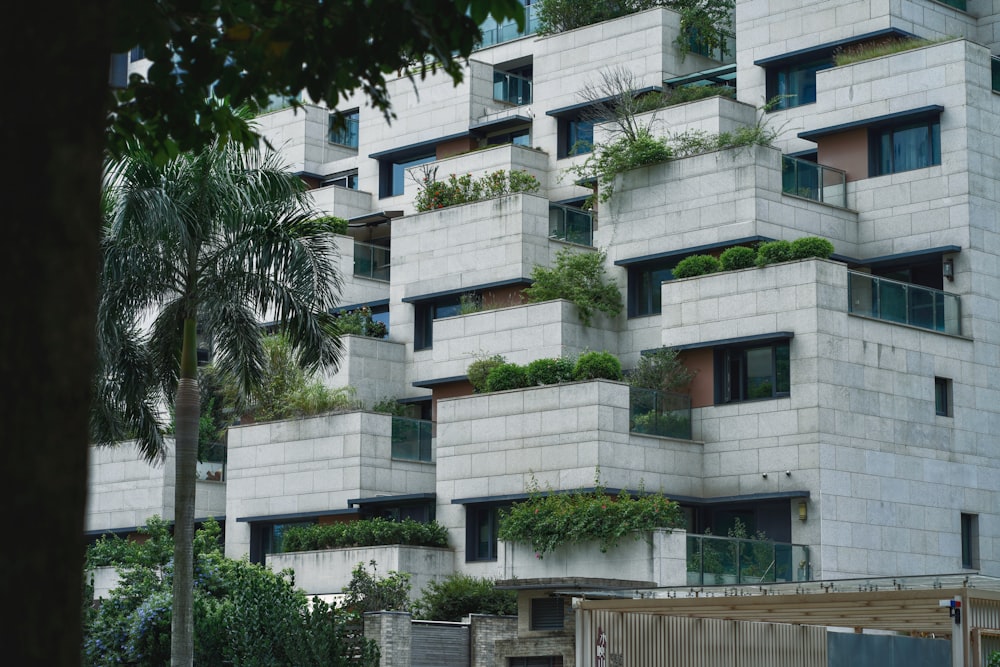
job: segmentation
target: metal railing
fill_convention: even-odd
[[[556,204],[549,204],[549,237],[555,239],[588,246],[593,246],[593,218],[591,212]]]
[[[891,322],[895,322],[956,335],[961,335],[961,313],[959,296],[935,289],[909,283],[873,276],[862,272],[848,271],[848,312]]]
[[[432,462],[433,421],[423,420],[392,416],[392,434],[391,457],[397,459],[426,462]]]
[[[636,387],[630,387],[629,395],[630,399],[629,426],[630,432],[689,440],[692,436],[691,423],[691,400],[689,395],[671,393]]]
[[[516,22],[510,22],[497,25],[491,18],[488,23],[481,26],[482,39],[478,47],[482,48],[536,33],[538,21],[536,17],[537,5],[533,4],[525,7],[525,27],[524,31],[519,31]]]
[[[500,71],[494,71],[493,97],[496,100],[519,106],[532,103],[532,80],[512,73]]]
[[[391,253],[388,247],[373,245],[355,240],[354,249],[354,275],[382,281],[390,281],[390,266]]]
[[[785,155],[782,155],[782,192],[816,201],[846,208],[846,171]]]
[[[716,585],[755,584],[767,582],[788,582],[807,581],[811,579],[811,570],[808,546],[764,540],[695,535],[689,534],[687,538],[687,584],[692,585]]]

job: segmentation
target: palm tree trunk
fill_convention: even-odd
[[[197,455],[200,409],[200,395],[197,377],[197,356],[196,321],[190,317],[184,323],[184,337],[181,356],[181,371],[175,400],[176,444],[173,599],[171,650],[171,666],[176,667],[192,667],[194,648],[193,597],[193,542]]]

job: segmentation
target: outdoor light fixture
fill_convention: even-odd
[[[798,506],[799,518],[802,521],[806,521],[807,517],[807,504],[805,501],[801,501]]]
[[[943,276],[952,282],[954,279],[954,264],[953,259],[949,258],[943,260],[942,268]]]

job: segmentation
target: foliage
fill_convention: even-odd
[[[651,389],[666,392],[674,392],[685,389],[694,378],[695,373],[687,368],[679,359],[677,351],[673,348],[662,347],[653,352],[641,355],[636,366],[628,375],[628,381],[631,386]]]
[[[194,664],[237,664],[246,665],[291,664],[309,667],[359,665],[373,667],[378,664],[377,644],[362,638],[358,616],[332,608],[316,598],[310,604],[305,595],[291,584],[287,573],[275,573],[264,566],[223,558],[218,523],[209,519],[198,532],[193,543],[195,555],[194,623],[195,629]],[[172,560],[172,541],[168,523],[155,518],[139,531],[148,537],[105,564],[116,565],[120,576],[119,585],[85,615],[83,664],[89,667],[129,664],[156,667],[170,663]],[[88,549],[88,567],[103,560],[104,548],[95,544]],[[350,661],[351,654],[363,656],[359,662]]]
[[[478,180],[467,174],[459,177],[451,173],[446,181],[438,181],[436,177],[437,167],[423,168],[423,174],[417,181],[419,190],[414,201],[416,211],[421,212],[524,192],[531,193],[539,190],[540,185],[536,177],[523,170],[514,170],[507,172],[501,169],[488,174]]]
[[[523,388],[529,386],[529,380],[527,371],[524,367],[514,363],[509,363],[505,362],[497,365],[490,370],[486,380],[486,392],[493,392],[517,389]]]
[[[988,659],[988,663],[987,667],[1000,667],[1000,651],[994,651],[990,653]]]
[[[681,17],[681,31],[676,43],[683,56],[691,50],[689,35],[693,33],[699,36],[700,45],[710,52],[719,49],[727,49],[722,35],[731,31],[734,0],[630,0],[623,2],[612,0],[541,0],[537,6],[538,34],[553,34],[596,23],[656,7],[665,7],[679,13]]]
[[[372,405],[371,412],[387,413],[396,416],[403,417],[408,416],[410,408],[407,403],[403,403],[393,397],[383,397]]]
[[[152,63],[145,77],[133,74],[126,88],[115,91],[107,123],[113,149],[136,140],[165,157],[210,143],[217,135],[248,144],[254,141],[253,129],[233,109],[247,105],[260,109],[267,108],[274,94],[298,106],[300,93],[306,91],[310,100],[334,107],[353,90],[362,88],[372,106],[392,118],[386,81],[400,73],[412,79],[439,67],[457,83],[462,80],[462,64],[481,38],[478,27],[490,14],[499,21],[513,17],[523,29],[524,9],[517,0],[467,0],[445,4],[419,0],[386,0],[341,11],[329,3],[266,4],[227,0],[187,8],[180,22],[170,4],[159,2],[124,3],[106,21],[115,30],[105,52],[122,52],[139,45]]]
[[[370,307],[362,305],[362,307],[337,314],[333,325],[338,335],[356,335],[382,339],[388,335],[388,330],[384,322],[377,321],[373,317]]]
[[[632,534],[635,540],[656,528],[669,528],[683,526],[683,518],[679,506],[659,493],[647,493],[641,489],[635,498],[623,489],[617,496],[609,494],[596,479],[594,491],[578,490],[570,493],[540,492],[536,481],[532,477],[528,500],[513,504],[509,510],[500,510],[499,540],[532,545],[538,559],[564,545],[597,540],[601,552],[617,546],[624,536]]]
[[[517,615],[517,597],[513,591],[496,589],[492,579],[475,577],[461,573],[455,573],[440,581],[432,580],[422,591],[421,597],[414,602],[413,609],[414,616],[419,619],[456,622],[471,614],[510,615]]]
[[[500,354],[490,356],[480,355],[467,367],[467,376],[469,381],[472,385],[475,393],[485,393],[488,391],[487,386],[487,379],[492,369],[506,362],[505,358]]]
[[[753,248],[745,246],[733,246],[723,251],[719,257],[720,270],[725,271],[739,270],[753,267],[756,263],[757,251]]]
[[[385,577],[377,576],[377,561],[369,561],[372,572],[368,572],[363,563],[358,563],[352,571],[352,577],[349,583],[343,590],[346,595],[343,605],[346,609],[358,613],[381,611],[409,611],[410,607],[411,576],[409,572],[389,571]]]
[[[927,46],[955,38],[949,37],[931,40],[917,37],[901,38],[892,38],[841,47],[835,50],[833,58],[835,66],[840,66]]]
[[[471,314],[482,311],[484,307],[482,297],[475,293],[460,294],[459,305],[459,314],[464,315]]]
[[[606,280],[604,264],[606,257],[605,252],[575,252],[568,247],[557,252],[554,268],[535,266],[532,272],[532,285],[524,290],[527,300],[533,303],[556,299],[566,299],[576,304],[581,322],[588,326],[596,310],[614,318],[621,312],[623,305],[618,286]]]
[[[672,274],[675,279],[683,279],[718,272],[721,267],[719,259],[711,255],[693,255],[685,258],[678,262],[676,266],[672,269]]]
[[[153,567],[168,563],[172,554],[173,543],[170,537],[170,523],[157,516],[153,516],[137,532],[142,536],[141,540],[126,539],[116,535],[102,536],[87,548],[86,557],[86,568],[91,568],[124,564],[138,565]],[[202,535],[210,533],[212,521],[208,521],[202,531]]]
[[[534,360],[527,365],[527,378],[529,386],[555,384],[573,380],[575,360],[564,357],[557,358],[546,358]]]
[[[689,439],[691,431],[690,417],[686,414],[670,411],[658,412],[654,410],[640,414],[636,414],[631,418],[630,431],[637,433],[684,439]]]
[[[437,522],[421,523],[408,518],[401,521],[394,521],[377,517],[341,523],[317,524],[290,527],[285,531],[282,542],[284,552],[310,551],[336,548],[377,546],[397,544],[415,546],[448,547],[447,530]]]
[[[573,376],[575,380],[603,379],[616,381],[620,381],[623,376],[621,364],[617,356],[605,351],[588,351],[580,355],[577,359],[574,367]]]
[[[315,219],[315,222],[325,225],[330,233],[342,235],[346,235],[348,231],[348,220],[344,218],[336,216],[322,216]]]
[[[829,258],[834,251],[834,246],[829,240],[818,237],[801,237],[791,242],[791,248],[793,259],[803,259],[815,257],[824,259]]]
[[[735,99],[736,90],[733,86],[719,85],[688,85],[673,88],[663,92],[661,107],[665,107],[719,96]]]
[[[758,247],[756,265],[761,267],[769,264],[790,261],[795,258],[793,252],[792,246],[790,242],[785,240],[777,240],[763,243]]]
[[[621,136],[605,144],[598,144],[582,163],[567,168],[582,180],[596,179],[600,189],[599,202],[606,202],[613,196],[615,179],[617,175],[636,168],[664,162],[670,159],[672,154],[665,138],[653,136],[648,128],[638,128],[635,137]]]
[[[766,120],[753,125],[739,127],[732,131],[717,133],[710,133],[700,130],[689,130],[673,135],[668,141],[673,151],[675,157],[680,158],[720,150],[734,148],[743,148],[756,145],[771,146],[777,135],[777,131],[767,125]]]

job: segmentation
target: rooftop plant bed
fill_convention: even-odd
[[[394,521],[378,518],[350,522],[291,527],[286,532],[283,539],[283,552],[312,551],[326,549],[391,545],[423,546],[430,547],[448,547],[447,530],[436,522],[422,523],[409,519]]]
[[[897,38],[842,47],[834,54],[834,66],[841,66],[919,48],[954,39],[950,36],[941,39],[931,40],[916,37],[910,38]]]

